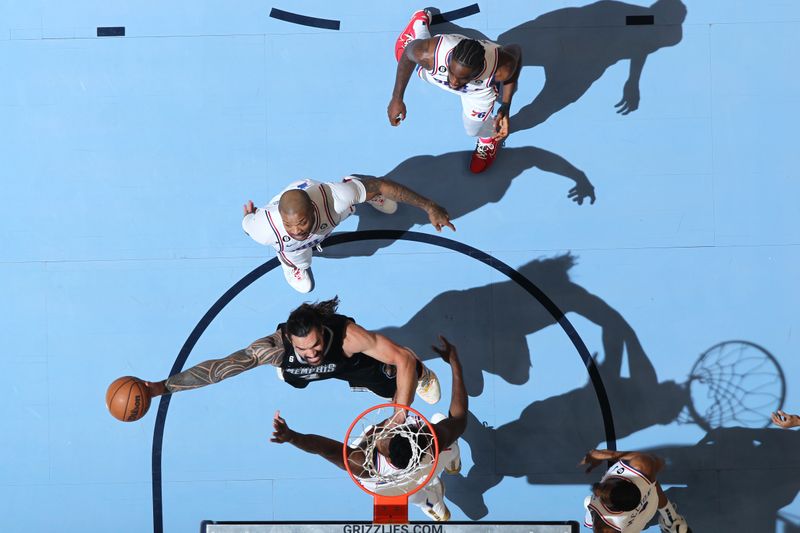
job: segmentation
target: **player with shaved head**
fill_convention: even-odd
[[[355,211],[355,205],[365,202],[383,213],[391,214],[396,211],[398,202],[418,207],[426,212],[432,225],[439,231],[445,226],[455,230],[447,212],[443,207],[404,186],[390,180],[361,175],[352,175],[339,182],[322,183],[308,179],[294,182],[262,208],[256,208],[251,200],[244,207],[243,229],[257,243],[274,246],[283,269],[285,279],[298,292],[307,293],[313,290],[314,284],[310,268],[314,247],[321,251],[320,244],[338,225]]]

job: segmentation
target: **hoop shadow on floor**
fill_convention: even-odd
[[[522,48],[523,66],[539,66],[544,68],[545,80],[543,88],[533,101],[523,106],[510,120],[512,132],[528,129],[544,122],[551,116],[572,103],[576,102],[607,69],[621,60],[630,60],[629,75],[623,87],[622,98],[616,106],[621,113],[627,114],[639,108],[640,95],[639,82],[647,56],[662,48],[676,45],[682,40],[682,26],[687,14],[686,6],[679,0],[659,0],[648,7],[612,0],[602,0],[582,7],[564,8],[549,12],[500,34],[496,40],[500,45],[517,44]],[[450,23],[432,25],[434,33],[458,33],[473,38],[487,39],[482,33]],[[629,16],[643,21],[652,16],[653,23],[628,25]]]
[[[759,429],[734,427],[714,429],[695,445],[658,448],[651,451],[667,460],[667,465],[661,477],[662,483],[684,485],[666,490],[667,495],[687,518],[694,531],[741,531],[764,532],[776,530],[776,524],[780,519],[778,511],[793,501],[800,490],[800,458],[796,452],[800,447],[800,432],[781,429]],[[797,531],[797,525],[787,523],[784,531]]]
[[[563,176],[573,181],[570,187],[575,187],[580,195],[593,194],[593,188],[585,173],[557,154],[536,147],[504,148],[503,154],[489,171],[490,175],[475,175],[466,168],[471,152],[451,152],[435,156],[427,155],[415,156],[404,161],[388,173],[385,177],[402,184],[444,206],[453,220],[491,203],[499,202],[507,192],[515,178],[532,168]],[[397,212],[389,216],[363,205],[358,208],[358,231],[374,229],[386,229],[407,230],[416,225],[424,225],[429,223],[427,216],[421,210],[400,204]],[[389,245],[392,241],[366,241],[339,246],[335,252],[322,251],[323,257],[337,257],[368,256]],[[566,189],[563,201],[570,202]]]
[[[696,531],[768,531],[756,525],[770,519],[774,527],[777,510],[791,502],[800,484],[800,460],[794,460],[791,474],[775,476],[775,486],[766,486],[763,493],[770,496],[752,508],[747,518],[753,527],[734,528],[696,527],[696,524],[718,524],[721,508],[708,506],[703,494],[722,500],[723,479],[742,478],[751,488],[740,488],[742,499],[758,486],[759,492],[771,470],[786,464],[781,454],[790,454],[797,440],[763,427],[769,423],[769,413],[783,405],[785,389],[783,373],[776,359],[760,346],[745,341],[731,341],[718,344],[703,353],[683,384],[672,381],[659,382],[637,337],[631,331],[625,341],[630,377],[621,377],[620,354],[614,353],[599,366],[614,414],[617,434],[624,437],[651,426],[676,422],[695,423],[709,430],[709,436],[696,446],[667,448],[653,451],[669,460],[661,482],[688,484],[688,489],[673,489],[679,504],[684,499],[694,504],[681,510]],[[598,445],[590,440],[596,429],[592,414],[581,408],[591,390],[584,387],[534,403],[525,408],[518,419],[497,428],[486,427],[472,414],[463,438],[470,446],[474,465],[466,475],[447,479],[448,495],[470,518],[477,519],[489,513],[482,495],[507,477],[526,477],[531,484],[588,484],[599,476],[586,476],[575,465],[588,449]],[[762,444],[759,437],[776,446],[752,463],[746,462],[750,450]],[[742,347],[732,358],[719,348],[732,345]],[[717,405],[707,405],[708,396],[716,396]],[[753,424],[752,428],[728,427],[740,423]],[[742,417],[736,410],[749,411]]]

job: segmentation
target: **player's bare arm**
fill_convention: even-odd
[[[416,358],[411,350],[395,343],[383,335],[368,331],[355,323],[350,322],[346,328],[343,349],[345,354],[349,356],[355,353],[363,353],[386,364],[396,366],[396,388],[395,403],[410,405],[414,398],[415,390],[417,385]]]
[[[655,481],[658,473],[663,469],[664,465],[663,459],[651,454],[639,452],[623,451],[603,450],[594,449],[589,451],[579,464],[588,466],[586,473],[592,470],[604,461],[608,461],[615,462],[621,460],[640,472],[651,481]]]
[[[411,42],[406,48],[398,63],[396,74],[396,78],[391,100],[387,109],[387,113],[391,126],[398,126],[406,117],[406,109],[403,99],[404,93],[416,65],[430,70],[433,66],[436,45],[439,38],[435,37],[428,39],[418,39]]]
[[[452,385],[451,400],[449,410],[449,416],[434,426],[441,448],[446,448],[453,444],[464,432],[467,424],[468,398],[463,378],[463,372],[456,348],[444,337],[440,336],[441,347],[432,346],[432,349],[450,365],[452,373]]]
[[[276,411],[273,420],[273,433],[270,441],[276,443],[289,443],[301,450],[308,453],[320,456],[342,469],[345,469],[342,453],[342,443],[329,438],[313,434],[303,434],[290,429],[285,420],[280,416],[280,412]]]
[[[247,347],[237,351],[224,358],[205,361],[167,379],[159,382],[144,382],[153,397],[168,393],[173,393],[197,388],[216,383],[239,374],[247,370],[266,364],[280,366],[284,353],[284,348],[280,331],[269,336],[256,340]]]
[[[501,48],[499,52],[498,66],[495,75],[495,81],[502,86],[502,98],[500,106],[496,114],[495,121],[495,140],[502,141],[509,135],[509,120],[510,106],[513,96],[517,89],[517,83],[522,67],[522,50],[520,46],[515,44],[511,44]]]
[[[448,227],[455,232],[455,227],[450,221],[449,215],[445,208],[433,201],[400,184],[385,178],[377,178],[369,176],[356,175],[364,185],[367,193],[367,200],[371,200],[375,196],[379,194],[389,199],[416,207],[425,211],[428,215],[431,223],[438,232],[444,227]]]

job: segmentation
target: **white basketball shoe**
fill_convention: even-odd
[[[297,291],[301,293],[308,293],[313,289],[314,285],[313,277],[310,269],[301,269],[285,265],[281,263],[283,270],[284,276],[289,285]]]
[[[377,210],[383,213],[388,214],[392,214],[397,211],[398,205],[396,201],[386,198],[380,194],[378,194],[371,199],[366,202]]]
[[[437,403],[440,399],[441,395],[440,385],[436,374],[426,366],[423,364],[423,371],[421,376],[419,377],[416,392],[426,403],[431,404]]]

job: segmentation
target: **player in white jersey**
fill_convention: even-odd
[[[444,501],[444,484],[439,476],[442,470],[451,473],[458,473],[462,465],[457,441],[466,428],[468,401],[461,364],[455,347],[441,336],[442,347],[431,347],[450,365],[452,373],[452,393],[448,417],[438,414],[430,418],[440,447],[439,463],[436,471],[428,484],[419,491],[409,497],[409,502],[414,503],[427,515],[437,521],[449,520],[450,512]],[[306,452],[319,455],[345,470],[342,453],[343,443],[317,435],[299,433],[290,429],[283,418],[277,412],[273,421],[272,442],[281,443],[288,442]],[[353,474],[360,477],[363,486],[378,493],[390,495],[409,491],[421,483],[427,477],[429,470],[424,468],[415,469],[412,476],[401,485],[386,485],[380,486],[371,479],[363,477],[364,449],[357,443],[348,447],[348,460]],[[398,436],[394,438],[378,441],[376,446],[379,471],[384,474],[391,474],[408,466],[411,455],[411,446],[406,438]],[[423,423],[409,414],[404,423],[410,425]],[[420,439],[431,438],[424,430],[420,432]],[[362,438],[367,439],[370,435],[364,434]]]
[[[262,208],[256,208],[251,200],[244,207],[243,229],[257,243],[274,246],[283,269],[285,278],[293,288],[302,293],[309,293],[314,286],[310,268],[314,248],[320,249],[320,244],[338,225],[355,211],[355,205],[366,202],[382,212],[389,214],[396,212],[398,202],[415,206],[427,212],[431,224],[439,231],[445,226],[455,229],[446,210],[438,204],[391,180],[359,175],[351,175],[339,183],[331,182],[322,183],[308,179],[294,182]]]
[[[599,482],[592,485],[592,495],[587,497],[583,503],[586,509],[585,526],[598,533],[614,532],[629,533],[637,533],[642,531],[658,511],[661,531],[665,533],[692,533],[686,521],[677,511],[674,504],[668,500],[657,481],[657,476],[664,466],[664,461],[654,455],[637,452],[620,452],[609,450],[590,450],[580,464],[588,465],[587,473],[604,461],[615,461]]]
[[[462,103],[464,127],[468,135],[479,138],[470,163],[471,171],[477,173],[486,170],[495,159],[498,147],[509,134],[509,112],[522,64],[522,51],[518,45],[501,46],[488,40],[474,40],[458,34],[447,34],[431,37],[429,29],[431,14],[425,9],[414,13],[411,20],[396,42],[395,51],[398,64],[393,94],[387,110],[390,123],[396,127],[406,116],[406,108],[402,98],[415,66],[422,79],[441,89],[460,95]],[[502,87],[501,104],[495,117],[491,116],[498,95],[498,87]]]

